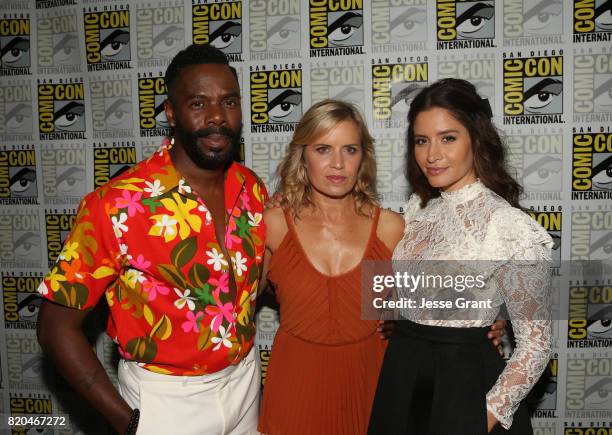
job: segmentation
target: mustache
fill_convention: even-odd
[[[235,138],[237,134],[233,131],[225,127],[208,127],[208,128],[197,130],[190,134],[194,137],[203,138],[212,135],[221,135],[225,136],[229,138]]]

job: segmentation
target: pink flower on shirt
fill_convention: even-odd
[[[131,218],[133,216],[138,212],[140,213],[144,212],[144,209],[140,203],[138,202],[142,196],[142,192],[137,192],[132,196],[129,190],[122,190],[122,197],[115,199],[115,206],[120,209],[123,208],[128,208],[128,214]]]

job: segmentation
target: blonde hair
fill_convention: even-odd
[[[285,155],[277,170],[280,180],[278,190],[282,196],[281,205],[290,210],[296,217],[305,206],[313,205],[311,198],[311,188],[303,156],[305,147],[318,137],[333,129],[339,123],[345,121],[351,121],[357,126],[360,136],[362,152],[362,159],[358,172],[357,181],[352,192],[358,214],[366,215],[362,209],[367,206],[376,207],[378,203],[376,189],[376,167],[374,141],[368,130],[364,119],[357,107],[352,104],[342,101],[327,99],[315,104],[306,112],[298,124]]]

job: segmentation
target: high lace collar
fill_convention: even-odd
[[[441,191],[441,198],[445,201],[450,202],[455,204],[462,203],[466,202],[475,198],[480,194],[486,190],[486,188],[478,178],[475,182],[466,185],[457,190],[449,192]]]

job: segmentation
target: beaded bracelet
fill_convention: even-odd
[[[136,433],[139,421],[140,413],[139,409],[135,408],[132,412],[131,417],[125,431],[125,435],[135,435]]]

